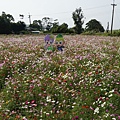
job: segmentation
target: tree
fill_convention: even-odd
[[[58,33],[66,33],[68,30],[68,25],[65,23],[64,23],[58,27]]]
[[[75,30],[77,34],[83,33],[82,32],[82,26],[84,22],[83,19],[84,18],[83,13],[81,7],[77,9],[72,13],[72,17],[74,21],[75,26]]]
[[[31,29],[38,30],[38,31],[42,30],[42,21],[40,20],[35,20],[34,19],[33,24],[30,25]]]
[[[67,33],[68,31],[68,25],[65,23],[64,23],[60,25],[57,24],[59,23],[54,23],[52,29],[51,27],[51,32],[54,33]]]
[[[86,22],[86,25],[85,30],[88,31],[100,32],[104,32],[104,29],[100,22],[95,19],[90,20],[87,24]]]
[[[69,35],[70,34],[73,33],[71,34],[75,33],[75,31],[74,26],[73,28],[69,28],[68,31]]]
[[[54,23],[52,28],[51,29],[52,34],[53,33],[57,33],[58,31],[59,25],[55,23]]]
[[[8,14],[7,14],[4,12],[2,12],[2,16],[1,17],[5,20],[9,22],[14,22],[14,19],[12,15]]]
[[[57,33],[59,25],[58,19],[55,19],[53,23],[51,24],[53,24],[51,30],[52,33]]]
[[[52,27],[53,24],[50,18],[48,17],[44,17],[42,20],[42,24],[45,30],[49,31]]]
[[[11,27],[12,25],[12,32],[16,34],[19,34],[20,32],[25,30],[26,26],[24,22],[20,21],[16,22],[18,23],[12,23]]]
[[[0,17],[0,34],[7,34],[11,33],[11,23],[14,22],[14,19],[12,15],[8,14],[7,14],[4,12],[2,12],[2,15]]]

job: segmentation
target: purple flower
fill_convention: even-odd
[[[78,119],[80,117],[76,116],[75,119]]]
[[[72,120],[76,120],[80,117],[76,116],[73,118],[72,119]]]
[[[120,116],[118,116],[118,120],[120,120]]]
[[[109,112],[107,108],[106,112]]]

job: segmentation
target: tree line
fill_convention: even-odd
[[[84,17],[83,12],[81,8],[82,7],[78,8],[72,13],[72,18],[74,22],[74,27],[70,28],[68,28],[68,24],[66,23],[64,23],[60,25],[58,21],[58,19],[56,19],[54,20],[48,17],[45,17],[40,20],[34,20],[33,23],[31,23],[28,27],[23,21],[19,21],[15,23],[14,17],[12,15],[8,14],[7,14],[4,12],[2,12],[2,15],[0,17],[0,34],[13,34],[26,33],[32,31],[40,31],[44,32],[59,33],[72,33],[81,34],[83,32],[89,31],[100,32],[104,32],[104,29],[100,22],[95,19],[90,20],[87,24],[86,22],[86,26],[87,27],[83,28],[84,21]]]

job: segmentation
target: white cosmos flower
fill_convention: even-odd
[[[113,93],[114,92],[114,88],[113,90],[109,91],[109,93]]]
[[[46,100],[47,102],[51,102],[51,100],[50,96],[47,96]]]
[[[66,73],[64,76],[61,76],[65,79],[68,77]]]
[[[107,103],[105,102],[101,104],[101,107],[105,107],[103,106]]]
[[[98,107],[94,110],[94,114],[99,113],[99,107]]]
[[[112,97],[114,95],[112,94],[111,94],[107,97]]]

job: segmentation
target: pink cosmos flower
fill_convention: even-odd
[[[33,100],[32,99],[31,104],[34,104],[35,102],[35,100]]]
[[[3,63],[0,63],[0,68],[5,64],[5,60]]]
[[[26,101],[25,104],[28,105],[29,103],[30,102]]]

